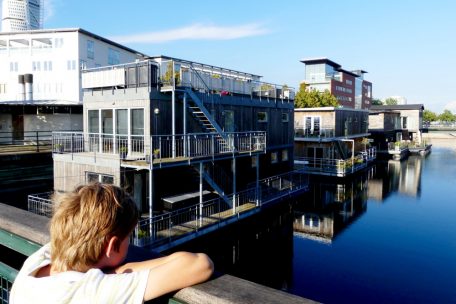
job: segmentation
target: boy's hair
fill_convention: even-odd
[[[116,186],[98,183],[94,183],[78,187],[72,192],[53,196],[55,211],[51,221],[50,229],[51,241],[51,255],[52,267],[57,271],[67,271],[71,270],[85,272],[99,261],[111,237],[116,236],[119,240],[116,250],[124,238],[128,236],[137,223],[139,214],[136,205],[130,196],[124,191]]]

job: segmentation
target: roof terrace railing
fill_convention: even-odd
[[[264,98],[279,99],[289,101],[294,100],[295,94],[295,89],[285,85],[279,85],[260,81],[260,76],[202,64],[175,59],[167,59],[159,61],[160,69],[160,82],[164,88],[171,87],[189,87],[198,91],[205,91],[209,90],[213,93],[249,95],[260,99]]]

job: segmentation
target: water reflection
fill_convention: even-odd
[[[315,240],[324,243],[329,243],[351,223],[361,216],[366,211],[367,193],[367,175],[363,174],[343,183],[335,183],[331,184],[323,183],[316,183],[311,186],[311,191],[293,206],[294,219],[293,226],[295,236]]]
[[[379,163],[368,171],[369,178],[368,187],[368,197],[376,201],[381,202],[385,200],[392,193],[396,192],[413,197],[420,197],[421,193],[421,179],[424,156],[415,155],[408,157],[408,160],[400,161],[392,160],[383,163]]]
[[[342,180],[334,179],[330,183],[326,180],[315,180],[311,186],[310,192],[293,205],[294,220],[293,224],[294,236],[310,239],[330,245],[336,237],[353,222],[365,213],[367,209],[367,198],[381,203],[390,195],[395,192],[414,197],[419,197],[421,193],[421,179],[424,156],[411,156],[406,160],[400,161],[392,160],[385,162],[377,163],[366,171],[351,178]]]

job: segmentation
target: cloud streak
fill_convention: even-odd
[[[199,24],[195,24],[179,28],[162,31],[159,31],[129,35],[111,37],[111,39],[120,43],[156,43],[156,44],[182,40],[230,40],[262,35],[269,33],[270,31],[261,24],[255,23],[231,26],[223,26]]]

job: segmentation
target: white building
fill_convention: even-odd
[[[20,31],[43,29],[43,0],[2,0],[2,32]]]
[[[145,55],[109,40],[84,30],[76,29],[39,30],[15,32],[0,32],[0,98],[0,108],[10,107],[6,110],[0,110],[0,131],[20,133],[24,131],[40,130],[68,130],[82,129],[82,109],[81,69],[131,62],[145,57]],[[77,118],[73,116],[71,120],[64,117],[63,113],[71,113],[63,108],[79,107]],[[58,114],[53,117],[49,119],[49,114]],[[25,103],[29,109],[22,108]]]

